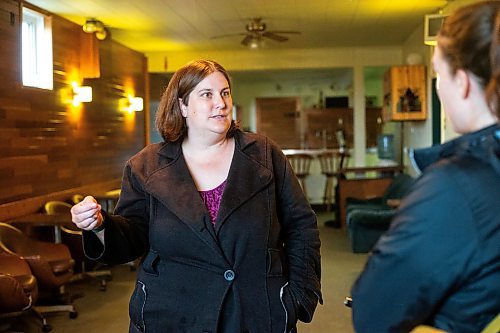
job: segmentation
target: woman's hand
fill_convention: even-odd
[[[72,221],[78,228],[89,231],[94,229],[100,226],[103,222],[103,217],[101,213],[101,206],[97,202],[92,196],[86,196],[84,200],[79,203],[75,205],[71,208]]]

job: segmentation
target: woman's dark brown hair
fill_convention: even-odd
[[[453,75],[459,69],[463,69],[474,74],[485,91],[488,104],[492,112],[499,118],[500,78],[500,1],[485,1],[462,7],[446,18],[438,36],[438,46],[449,64]]]
[[[198,84],[209,75],[215,72],[219,72],[223,74],[231,89],[231,85],[228,73],[220,64],[210,60],[197,60],[188,63],[175,72],[161,98],[155,120],[156,126],[165,141],[172,142],[183,139],[187,134],[187,127],[185,119],[182,115],[180,105],[179,99],[182,99],[183,104],[188,105],[189,95]],[[239,126],[233,121],[227,133],[227,137],[231,137]]]

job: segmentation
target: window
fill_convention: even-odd
[[[51,19],[47,16],[27,8],[23,7],[22,38],[22,73],[23,85],[53,90],[53,71],[52,48],[52,40]]]

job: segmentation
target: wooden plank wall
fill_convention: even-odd
[[[88,193],[93,188],[101,190],[119,185],[124,163],[144,146],[144,120],[146,112],[129,113],[123,110],[125,99],[129,94],[145,98],[145,111],[148,107],[146,59],[143,54],[132,50],[110,39],[96,43],[100,57],[100,78],[84,79],[79,72],[81,65],[80,52],[82,33],[81,27],[56,15],[52,15],[54,78],[54,90],[48,90],[23,87],[21,79],[21,39],[20,26],[21,0],[1,0],[0,5],[0,39],[2,43],[0,55],[0,221],[33,212],[44,198],[58,198],[83,189]],[[71,94],[71,84],[74,80],[93,87],[93,101],[77,107],[72,106],[68,99]]]
[[[306,133],[307,147],[315,149],[326,148],[339,148],[339,147],[336,137],[336,131],[341,128],[344,132],[347,147],[349,148],[353,147],[353,110],[349,108],[331,108],[319,109],[308,109],[304,111],[304,118]],[[325,140],[322,136],[323,131],[326,131],[326,147],[324,147]]]

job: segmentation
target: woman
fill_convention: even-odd
[[[297,319],[307,322],[311,321],[317,302],[321,301],[320,284],[320,243],[316,219],[285,156],[274,143],[262,136],[241,132],[232,120],[232,102],[230,80],[224,68],[213,61],[200,60],[189,63],[175,73],[161,99],[156,124],[166,142],[148,146],[129,160],[125,168],[120,199],[113,215],[104,212],[91,196],[72,208],[73,222],[84,231],[84,247],[88,257],[107,263],[123,263],[144,256],[139,269],[136,287],[130,302],[130,332],[294,332]]]
[[[500,80],[500,1],[490,1],[473,4],[460,9],[446,19],[438,37],[438,44],[433,55],[433,65],[438,77],[438,94],[453,130],[464,135],[443,145],[413,152],[415,161],[423,173],[402,203],[388,231],[377,244],[364,270],[352,289],[353,322],[357,332],[408,332],[414,327],[421,324],[431,325],[447,332],[479,332],[500,312],[500,154],[499,98]]]

